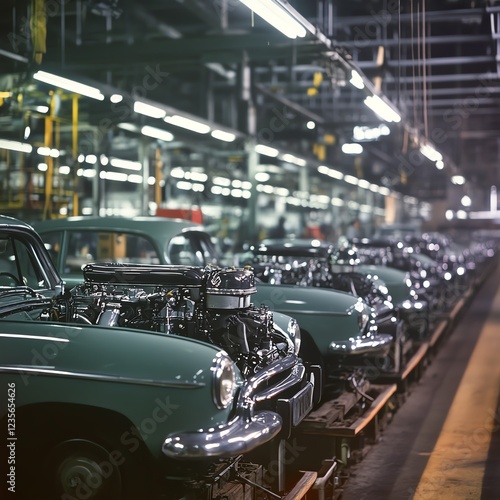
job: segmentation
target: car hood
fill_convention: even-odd
[[[360,299],[350,294],[330,289],[284,285],[274,285],[263,283],[257,283],[257,293],[253,295],[253,302],[257,305],[266,305],[272,310],[291,316],[297,320],[301,330],[306,331],[314,340],[320,351],[326,356],[329,352],[328,348],[331,342],[346,340],[363,334],[360,324],[362,315],[370,315],[371,309],[364,303],[361,309],[357,305]]]
[[[409,276],[406,272],[396,269],[379,265],[360,265],[356,267],[356,271],[372,276],[376,276],[383,280],[392,298],[394,304],[398,304],[409,298],[410,287],[407,281]]]

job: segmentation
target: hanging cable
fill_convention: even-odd
[[[411,8],[410,17],[410,26],[411,34],[410,32],[411,42],[411,48],[412,70],[412,80],[413,114],[413,124],[416,128],[417,120],[416,95],[416,91],[415,58],[415,53],[414,46],[415,48],[414,39],[414,18],[413,20],[414,7],[413,0],[410,0],[410,10]]]
[[[401,72],[401,55],[402,57],[401,50],[401,4],[400,0],[398,0],[398,68],[397,91],[397,105],[400,106],[400,92]]]
[[[424,128],[424,133],[426,138],[428,138],[428,125],[427,102],[427,92],[426,53],[426,2],[427,1],[423,0],[422,5],[422,55],[423,77],[423,106]]]

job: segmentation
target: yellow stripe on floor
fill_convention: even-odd
[[[492,432],[500,428],[500,419],[497,413],[497,402],[500,390],[500,314],[500,288],[497,293],[489,316],[483,328],[460,384],[440,435],[413,498],[417,500],[430,499],[449,500],[464,499],[471,500],[481,498],[482,484]]]

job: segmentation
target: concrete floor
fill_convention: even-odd
[[[441,343],[437,354],[419,382],[412,387],[410,396],[394,416],[393,420],[383,433],[381,442],[371,447],[363,461],[353,468],[351,477],[347,483],[342,500],[386,500],[419,499],[440,500],[450,498],[469,500],[496,500],[500,498],[500,409],[499,405],[500,363],[500,268],[482,286],[461,316],[453,331]],[[484,423],[488,418],[493,425],[485,440],[483,429],[476,426],[470,432],[471,438],[477,438],[468,442],[448,428],[449,414],[461,415],[472,404],[476,404]],[[473,351],[487,330],[492,336],[495,345],[489,345],[471,358]],[[474,402],[470,398],[456,401],[450,413],[458,389],[472,391]],[[436,453],[435,446],[444,439],[448,439],[451,452]],[[476,369],[478,365],[487,375],[479,379],[469,370]],[[485,390],[494,391],[493,400],[486,401]],[[496,354],[487,361],[482,359],[492,348]],[[491,361],[498,355],[498,364]],[[467,433],[464,424],[461,431]],[[446,477],[452,471],[454,477]],[[454,458],[460,463],[455,465]]]

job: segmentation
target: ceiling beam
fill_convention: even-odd
[[[493,63],[500,61],[500,57],[496,56],[482,55],[484,56],[468,56],[446,57],[427,58],[425,61],[425,66],[441,66],[450,65],[457,66],[470,64]],[[402,59],[397,61],[393,60],[389,60],[385,64],[390,67],[394,68],[401,67],[417,67],[422,65],[422,61],[407,59]],[[358,66],[362,69],[374,69],[380,66],[377,61],[357,61]]]
[[[421,22],[423,18],[422,14],[418,12],[410,13],[398,13],[396,8],[392,11],[388,11],[379,13],[374,12],[372,15],[358,16],[348,16],[338,17],[334,19],[335,24],[340,27],[361,25],[365,26],[396,24],[400,22]],[[426,22],[435,22],[435,21],[456,23],[458,18],[461,22],[481,21],[485,11],[481,8],[470,8],[466,9],[456,9],[437,11],[427,10],[425,16]]]
[[[318,124],[322,124],[325,123],[325,119],[321,116],[298,104],[294,102],[286,97],[276,93],[268,89],[264,86],[260,84],[256,84],[255,87],[258,91],[265,95],[282,104],[301,115],[314,121]]]

